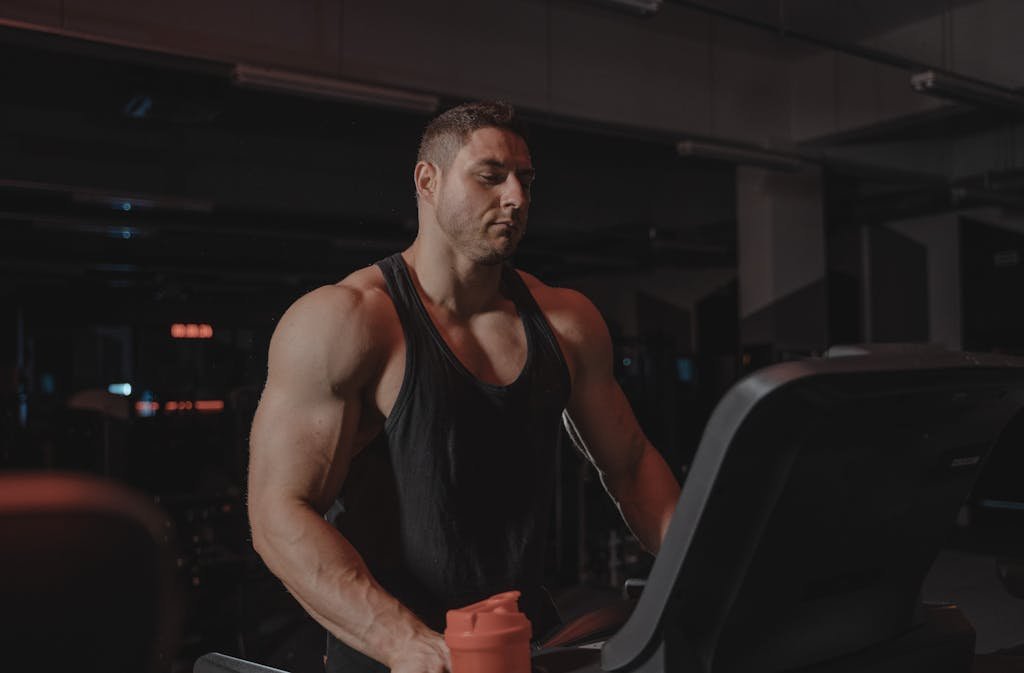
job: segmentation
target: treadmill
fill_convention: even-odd
[[[576,636],[570,644],[534,652],[535,673],[970,673],[973,661],[974,630],[955,605],[923,605],[918,598],[922,582],[1000,433],[1024,407],[1024,361],[1003,356],[969,354],[922,348],[871,351],[847,348],[830,351],[831,357],[784,363],[761,369],[737,383],[719,402],[706,427],[663,544],[634,611],[607,641]],[[275,670],[213,652],[196,661],[194,673],[266,673]]]

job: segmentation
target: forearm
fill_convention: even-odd
[[[257,551],[268,566],[312,617],[341,641],[377,660],[387,664],[391,655],[402,650],[404,644],[425,634],[429,629],[412,613],[378,584],[355,548],[310,507],[301,503],[277,506],[273,515],[254,519],[253,538]]]
[[[646,549],[653,554],[658,554],[680,494],[680,487],[665,461],[657,450],[648,445],[632,469],[616,477],[604,476],[605,486],[619,509],[628,527]]]

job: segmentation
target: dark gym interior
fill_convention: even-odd
[[[182,673],[213,651],[294,673],[323,671],[324,632],[254,553],[246,507],[250,427],[266,380],[268,347],[279,318],[297,298],[407,247],[417,234],[417,205],[412,176],[420,134],[436,113],[470,100],[507,100],[528,123],[530,154],[537,171],[527,232],[512,263],[550,285],[576,289],[593,301],[610,329],[616,377],[642,428],[687,492],[695,456],[715,407],[734,384],[772,365],[816,360],[840,344],[899,345],[1012,358],[1024,355],[1024,77],[1021,70],[1024,5],[1014,0],[706,0],[531,0],[434,2],[339,0],[131,3],[118,0],[0,0],[0,475],[11,490],[0,503],[18,499],[40,475],[91,475],[115,483],[158,509],[170,552],[169,642],[153,670]],[[1008,417],[968,494],[946,526],[919,597],[956,603],[974,631],[975,672],[1024,670],[1024,415]],[[575,616],[625,598],[627,580],[647,578],[654,562],[628,530],[590,463],[562,437],[544,576],[562,615]],[[69,529],[11,531],[0,534],[5,545]],[[111,593],[132,591],[123,574],[110,573]]]

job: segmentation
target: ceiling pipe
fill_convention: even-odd
[[[972,106],[996,109],[1016,113],[1024,113],[1024,93],[996,85],[984,85],[962,78],[927,70],[911,76],[911,86],[917,92]]]
[[[676,143],[677,153],[681,156],[713,159],[741,165],[746,165],[790,172],[798,171],[806,165],[813,162],[812,158],[789,152],[778,151],[747,144],[712,142],[687,139]]]
[[[877,63],[905,70],[914,74],[929,71],[941,77],[953,79],[979,87],[986,87],[994,89],[1005,89],[988,81],[968,76],[931,64],[866,46],[829,39],[790,29],[781,21],[777,24],[759,20],[734,12],[717,8],[703,3],[690,0],[670,0],[673,4],[773,34],[785,38],[813,46],[843,53]]]
[[[663,0],[590,0],[591,3],[620,11],[637,16],[646,17],[653,16],[661,7]]]
[[[240,62],[234,67],[233,78],[235,85],[243,88],[367,105],[371,105],[434,114],[440,106],[439,96],[378,85],[298,72],[277,68],[269,68]]]

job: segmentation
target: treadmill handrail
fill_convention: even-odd
[[[798,363],[787,363],[779,366],[767,368],[743,379],[730,389],[716,407],[707,425],[692,467],[686,481],[646,586],[630,619],[602,648],[602,669],[609,671],[621,669],[640,658],[644,652],[653,645],[673,588],[684,562],[695,532],[732,438],[743,422],[734,422],[736,418],[745,419],[754,405],[764,394],[804,375],[806,370]],[[667,587],[667,591],[651,590]]]
[[[764,368],[737,382],[720,400],[707,424],[664,540],[636,609],[621,629],[607,641],[602,649],[602,670],[617,671],[637,663],[658,644],[659,629],[697,529],[730,445],[757,403],[799,380],[839,374],[865,372],[878,373],[922,370],[1010,368],[1024,369],[1024,360],[1007,356],[969,353],[924,351],[920,353],[870,356],[870,369],[865,369],[865,357],[845,357],[788,362]]]

